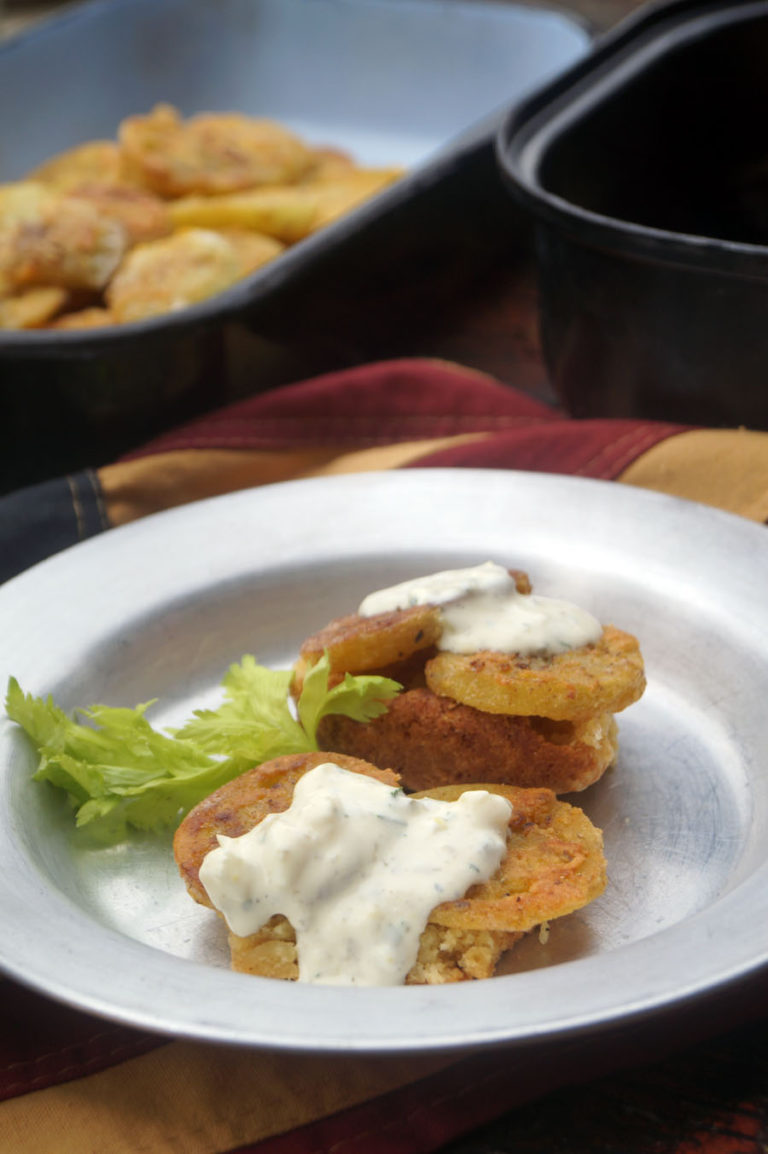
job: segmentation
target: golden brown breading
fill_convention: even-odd
[[[358,674],[374,672],[410,684],[415,678],[417,683],[424,682],[416,663],[434,655],[433,650],[441,635],[442,625],[439,607],[426,605],[392,611],[368,617],[355,613],[336,618],[302,643],[294,670],[293,692],[299,694],[307,666],[315,664],[327,650],[332,674]],[[528,575],[521,570],[509,570],[519,593],[527,594],[532,591]]]
[[[292,185],[258,187],[221,195],[190,195],[178,198],[168,205],[176,226],[226,227],[252,228],[288,243],[295,243],[356,207],[402,175],[399,170],[381,170],[355,168],[333,179],[327,177]]]
[[[402,174],[402,169],[362,168],[342,150],[313,147],[278,122],[235,112],[202,112],[185,119],[171,104],[158,104],[148,114],[127,117],[118,127],[119,140],[96,139],[69,148],[36,167],[22,180],[0,186],[0,300],[4,301],[0,325],[7,329],[56,328],[76,330],[150,319],[218,294],[356,205]],[[202,252],[202,244],[186,239],[167,250],[171,266],[164,270],[155,263],[156,251],[142,255],[125,270],[123,257],[136,247],[197,229],[226,239],[232,251]],[[76,294],[59,309],[52,308],[54,287]],[[111,285],[118,271],[121,279],[114,290]],[[105,297],[108,287],[115,297],[112,303]]]
[[[601,893],[607,883],[601,833],[578,808],[559,801],[548,789],[518,789],[493,783],[441,788],[421,795],[452,802],[467,788],[487,789],[508,799],[512,805],[506,857],[492,879],[470,888],[462,899],[442,903],[432,911],[422,936],[418,958],[407,979],[408,983],[441,983],[491,976],[500,957],[524,932],[581,908]],[[361,761],[334,754],[313,753],[280,758],[247,772],[218,790],[187,815],[175,835],[174,852],[181,875],[193,899],[208,907],[212,906],[198,876],[203,857],[217,845],[217,833],[235,837],[245,833],[268,814],[288,809],[298,777],[326,759],[352,771],[366,773],[390,784],[397,784],[397,776]],[[263,976],[291,979],[298,978],[295,937],[285,917],[275,916],[255,934],[243,938],[229,933],[233,969]]]
[[[0,296],[0,329],[15,330],[41,328],[47,325],[66,305],[69,299],[69,293],[64,289],[52,286],[30,288],[9,296]]]
[[[429,923],[422,932],[417,959],[406,977],[406,985],[441,984],[472,979],[491,978],[502,955],[511,949],[524,934],[494,930],[461,930]],[[257,976],[287,980],[298,980],[298,966],[295,934],[291,925],[284,917],[277,915],[256,933],[243,938],[229,932],[228,939],[233,970]]]
[[[282,252],[284,247],[281,243],[272,237],[255,232],[242,229],[223,229],[218,231],[232,246],[239,262],[241,278],[247,276],[263,265],[272,260]]]
[[[306,668],[315,664],[327,650],[331,673],[365,673],[406,660],[414,654],[431,648],[441,635],[440,611],[432,606],[417,606],[411,608],[389,612],[366,618],[353,614],[335,619],[322,629],[304,641],[300,648],[298,661],[294,669],[294,691],[299,693]]]
[[[273,237],[287,244],[292,244],[308,236],[313,230],[317,217],[317,200],[301,186],[268,186],[232,193],[212,196],[190,195],[169,202],[169,212],[176,227],[233,228],[250,229]]]
[[[312,183],[333,180],[346,176],[357,167],[354,158],[342,149],[326,147],[313,149],[312,156],[312,165],[303,176],[301,183]]]
[[[125,229],[118,221],[98,216],[89,205],[33,181],[0,187],[0,262],[3,278],[19,289],[35,286],[47,286],[95,291],[102,290],[113,274],[127,248],[128,241]]]
[[[319,181],[305,185],[305,190],[312,195],[316,208],[312,231],[316,231],[341,217],[393,183],[403,175],[403,170],[395,168],[374,169],[358,168],[353,170],[347,175],[338,177],[334,180]]]
[[[339,714],[322,718],[318,730],[318,740],[325,750],[339,750],[378,764],[386,764],[400,774],[407,790],[424,790],[449,783],[470,783],[479,779],[525,787],[544,786],[558,793],[583,790],[598,780],[617,757],[617,727],[610,712],[577,722],[485,713],[422,688],[407,690],[391,701],[386,712],[371,722],[360,723]]]
[[[117,323],[126,323],[159,315],[195,304],[231,286],[244,275],[242,261],[235,248],[225,236],[210,230],[189,229],[139,245],[128,253],[106,290],[106,302]]]
[[[163,197],[172,198],[194,193],[215,194],[267,184],[292,183],[313,166],[312,150],[283,126],[270,120],[254,118],[237,113],[202,113],[184,120],[175,108],[166,104],[158,104],[149,114],[128,117],[121,123],[118,134],[122,152],[130,171],[138,173],[145,184]]]
[[[129,186],[115,185],[94,181],[77,184],[67,192],[67,196],[89,206],[92,211],[107,219],[118,221],[125,230],[127,241],[130,246],[167,235],[173,230],[167,203],[147,190]]]
[[[427,606],[366,618],[354,613],[331,623],[303,643],[295,670],[293,693],[299,692],[306,669],[328,649],[331,662],[331,684],[346,672],[383,675],[400,683],[405,691],[389,703],[385,714],[366,724],[339,715],[323,718],[318,733],[321,746],[392,766],[402,775],[406,788],[415,789],[482,779],[526,787],[541,785],[560,793],[582,790],[594,783],[617,758],[618,732],[612,715],[638,700],[645,687],[644,665],[636,637],[607,625],[599,642],[559,654],[526,656],[488,651],[467,655],[438,650],[442,622],[439,608]],[[531,594],[531,582],[523,570],[510,570],[519,594]],[[417,646],[408,636],[404,625],[429,622]],[[419,612],[426,616],[401,619],[402,638],[393,631],[389,619]],[[386,648],[382,642],[396,636],[401,643]]]
[[[468,655],[441,652],[429,661],[425,669],[427,686],[435,692],[489,713],[542,716],[558,720],[575,720],[606,712],[619,712],[639,699],[645,688],[644,666],[636,637],[607,625],[599,642],[551,655],[521,655],[486,651]]]
[[[120,146],[114,140],[94,140],[77,145],[50,158],[31,172],[28,179],[41,182],[60,191],[68,191],[86,182],[95,182],[112,186],[137,187],[136,181],[132,180],[126,169]]]
[[[19,224],[39,222],[46,213],[56,208],[59,203],[59,195],[39,181],[29,179],[0,185],[0,230],[5,231]]]
[[[63,330],[77,330],[99,328],[108,326],[114,323],[111,313],[107,309],[97,306],[92,306],[66,313],[53,321],[48,327]]]

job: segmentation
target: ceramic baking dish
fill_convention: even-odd
[[[179,313],[127,326],[79,332],[5,332],[0,335],[0,458],[6,471],[0,489],[74,465],[83,458],[95,464],[185,415],[227,399],[227,368],[221,347],[225,326],[235,324],[283,340],[287,327],[295,341],[320,292],[348,283],[352,295],[378,277],[406,279],[446,248],[454,219],[475,216],[478,222],[467,255],[494,241],[478,207],[502,193],[493,155],[493,138],[505,109],[588,51],[592,34],[579,20],[558,11],[483,0],[173,0],[89,0],[0,46],[0,182],[17,179],[50,155],[84,140],[113,135],[121,118],[167,100],[184,112],[231,109],[277,118],[314,141],[350,149],[362,164],[405,166],[406,176],[360,209],[304,241],[227,292]]]

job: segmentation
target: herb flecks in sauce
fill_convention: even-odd
[[[493,876],[506,854],[506,836],[512,808],[506,799],[482,790],[468,791],[452,802],[413,798],[363,774],[352,773],[328,762],[314,768],[298,780],[290,809],[269,816],[240,838],[219,837],[219,846],[204,858],[199,877],[211,900],[234,933],[244,937],[257,931],[276,913],[286,917],[296,932],[300,980],[324,984],[372,986],[401,984],[417,958],[420,936],[436,903],[461,898],[472,885]]]

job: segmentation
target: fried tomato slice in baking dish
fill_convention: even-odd
[[[311,150],[291,132],[276,122],[235,113],[202,113],[184,120],[173,106],[160,103],[149,114],[128,117],[120,124],[119,137],[123,157],[130,171],[135,171],[149,188],[165,197],[178,197],[193,193],[214,194],[262,185],[292,183],[313,167],[314,156]]]

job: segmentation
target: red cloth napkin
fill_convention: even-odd
[[[164,435],[98,472],[111,521],[119,524],[159,509],[239,488],[299,477],[413,466],[495,467],[563,473],[641,485],[713,504],[761,521],[768,518],[768,434],[744,430],[711,430],[657,421],[595,419],[574,421],[546,405],[479,372],[442,361],[403,358],[340,371],[269,392],[206,415]]]
[[[752,991],[745,1008],[690,1014],[671,1039],[662,1028],[625,1030],[620,1036],[576,1039],[554,1046],[495,1050],[477,1055],[327,1057],[242,1050],[163,1038],[90,1017],[5,980],[0,982],[0,1149],[16,1152],[198,1154],[427,1154],[489,1122],[493,1127],[452,1148],[458,1153],[595,1154],[764,1154],[768,1137],[768,1006],[764,990]],[[768,434],[736,430],[702,430],[659,422],[594,420],[576,422],[481,374],[439,361],[402,360],[336,373],[264,394],[191,422],[99,471],[105,508],[113,525],[210,494],[291,478],[368,469],[441,466],[530,469],[617,480],[704,500],[761,521],[768,517]],[[671,1056],[663,1056],[695,1037],[714,1038]],[[721,1031],[752,1016],[760,1022],[723,1036]]]

